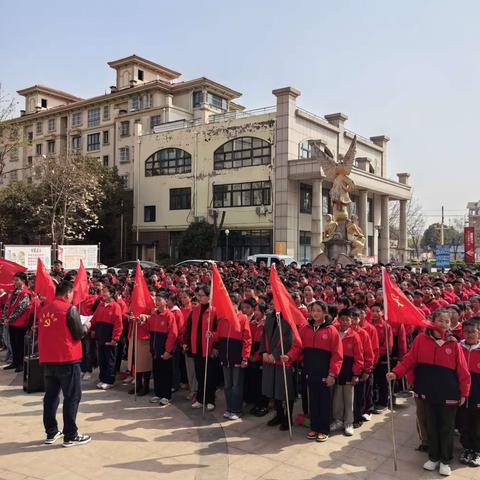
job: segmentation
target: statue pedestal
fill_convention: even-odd
[[[334,265],[339,263],[343,265],[353,264],[355,263],[350,256],[350,241],[347,240],[346,221],[340,220],[338,223],[337,230],[334,236],[330,239],[324,242],[325,248],[325,252],[316,257],[311,263],[315,266],[321,266]]]

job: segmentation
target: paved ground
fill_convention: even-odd
[[[237,422],[223,422],[221,418],[223,401],[218,402],[217,411],[202,420],[201,411],[192,411],[182,393],[175,395],[175,405],[164,408],[150,405],[144,396],[136,402],[126,393],[127,387],[120,386],[108,392],[96,390],[93,383],[84,386],[84,392],[78,418],[79,432],[91,434],[94,440],[88,445],[66,449],[59,445],[43,446],[42,441],[44,435],[41,420],[42,394],[24,394],[20,386],[20,375],[0,371],[0,479],[17,480],[36,479],[67,480],[107,478],[111,480],[133,478],[140,480],[144,479],[247,480],[261,479],[265,480],[350,479],[388,480],[392,478],[411,480],[444,478],[437,473],[424,472],[421,467],[426,455],[413,451],[418,442],[415,427],[414,410],[408,400],[395,413],[399,469],[394,475],[391,456],[390,425],[388,414],[377,416],[354,433],[355,437],[333,436],[324,444],[312,443],[304,438],[307,429],[295,426],[293,442],[289,440],[288,433],[264,425],[268,417],[259,419],[248,416]],[[480,469],[468,468],[455,462],[453,479],[480,479]]]

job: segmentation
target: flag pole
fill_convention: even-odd
[[[202,399],[203,406],[203,410],[202,414],[205,418],[206,401],[206,397],[207,375],[208,365],[210,332],[211,312],[212,308],[213,286],[213,272],[211,278],[210,292],[208,313],[207,324],[206,346],[205,369],[203,389],[203,401]],[[202,318],[200,318],[199,321],[202,322]]]
[[[289,429],[289,436],[292,440],[292,436],[291,417],[289,403],[288,389],[286,371],[286,366],[284,361],[282,359],[283,379],[284,377],[285,394],[286,402],[287,418]],[[278,325],[279,331],[281,351],[281,355],[284,356],[284,350],[283,335],[281,323],[281,319],[280,312],[276,312],[276,317]]]
[[[137,335],[137,329],[138,327],[137,318],[135,318],[134,333],[134,376],[133,381],[134,379],[134,400],[137,401],[137,380],[136,382],[137,376],[137,356],[138,352]]]
[[[388,330],[388,305],[386,296],[385,283],[384,278],[387,273],[384,266],[382,269],[382,288],[384,305],[385,329],[385,333],[387,360],[387,370],[389,374],[391,370],[390,354],[390,350]],[[388,379],[387,381],[388,385],[389,397],[389,405],[391,413],[391,430],[393,453],[394,471],[397,471],[397,454],[395,434],[394,421],[393,399],[392,384]]]

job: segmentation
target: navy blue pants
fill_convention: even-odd
[[[354,386],[354,422],[359,422],[363,421],[362,415],[365,413],[365,401],[366,385],[367,381],[360,382]]]
[[[326,386],[325,382],[320,379],[314,379],[310,377],[307,380],[307,386],[309,394],[308,400],[310,413],[311,430],[320,433],[328,435],[330,433],[331,413],[331,400],[332,388]]]
[[[116,346],[112,346],[102,345],[98,344],[98,354],[99,374],[99,378],[100,382],[108,384],[113,385],[115,381],[115,374],[116,352]]]
[[[80,363],[68,365],[45,365],[44,370],[45,393],[43,401],[43,419],[45,430],[48,435],[53,435],[59,431],[56,417],[56,413],[59,405],[60,397],[60,390],[63,394],[63,432],[65,441],[72,440],[77,434],[77,430],[76,419],[78,408],[82,394],[81,389],[81,374]]]

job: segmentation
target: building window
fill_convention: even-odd
[[[56,119],[49,119],[48,122],[48,132],[54,132],[56,129]]]
[[[300,231],[299,246],[300,244],[300,256],[299,260],[304,263],[311,261],[311,232],[307,231]]]
[[[42,153],[42,144],[40,143],[41,144],[36,144],[36,153],[37,155],[41,155]]]
[[[150,119],[150,128],[152,129],[156,126],[160,125],[162,123],[161,119],[161,115],[155,115],[157,116],[152,116]]]
[[[300,213],[312,214],[312,186],[305,184],[300,184]]]
[[[153,102],[153,98],[152,94],[145,94],[143,95],[135,95],[131,97],[130,111],[136,111],[144,109],[149,108],[152,106]]]
[[[10,172],[10,181],[17,181],[18,179],[18,172],[17,170],[13,170],[11,171]]]
[[[91,134],[87,135],[87,151],[93,151],[100,150],[100,133],[93,133],[95,134]]]
[[[145,176],[148,177],[162,175],[169,175],[185,173],[191,173],[191,155],[187,152],[183,150],[174,148],[168,148],[156,152],[145,161]]]
[[[15,147],[10,150],[10,161],[14,162],[17,161],[18,161],[18,147]]]
[[[191,187],[185,188],[178,188],[170,189],[170,210],[185,210],[191,208]]]
[[[74,136],[72,139],[72,149],[75,150],[79,150],[81,147],[81,136]]]
[[[130,188],[129,187],[129,175],[127,174],[124,174],[120,175],[120,177],[121,181],[122,179],[123,187],[126,189]]]
[[[99,126],[100,122],[100,107],[96,107],[88,110],[88,127],[90,128]]]
[[[50,154],[54,154],[55,152],[55,140],[48,140],[47,143],[47,153]]]
[[[119,149],[119,154],[120,160],[119,158],[120,163],[126,163],[130,161],[129,149],[128,145],[127,147],[123,147]]]
[[[333,210],[332,204],[331,203],[329,194],[330,190],[328,189],[323,188],[322,191],[322,215],[332,214]]]
[[[109,131],[107,130],[108,131],[103,131],[103,145],[108,145],[109,143]]]
[[[33,139],[33,132],[28,132],[27,135],[27,141],[28,145],[32,145]]]
[[[138,79],[139,81],[143,81],[144,79],[144,71],[140,69],[138,69],[138,75],[137,73]]]
[[[299,144],[299,158],[304,159],[306,159],[311,158],[312,144],[316,141],[312,140],[307,140]]]
[[[41,108],[47,108],[48,103],[47,100],[48,99],[43,99],[42,97],[41,102]]]
[[[71,126],[74,127],[81,126],[82,124],[82,113],[80,112],[76,112],[72,114],[71,119]]]
[[[223,230],[220,234],[218,244],[221,250],[221,258],[227,258],[231,260],[244,260],[248,255],[263,254],[269,254],[273,251],[272,242],[272,230],[235,230],[231,229],[228,238],[228,255],[227,252],[227,242],[225,234]]]
[[[108,155],[104,155],[103,158],[103,165],[104,167],[108,167],[109,165],[109,157]]]
[[[368,236],[367,250],[367,254],[368,256],[372,256],[374,255],[374,251],[373,247],[374,237],[371,235]]]
[[[128,121],[122,121],[120,125],[120,136],[124,137],[125,136],[129,136],[130,134],[130,122]]]
[[[271,164],[271,145],[267,142],[261,139],[252,137],[242,137],[230,141],[218,148],[214,153],[214,170],[226,169]]]
[[[197,91],[193,92],[193,107],[198,107],[202,105],[204,96],[203,95],[203,91]]]
[[[27,164],[30,168],[33,164],[33,158],[32,156],[28,156],[27,159]]]
[[[209,105],[222,110],[226,111],[228,108],[228,100],[218,95],[211,92],[207,92],[207,102]]]
[[[371,198],[367,198],[367,221],[373,223],[374,221],[373,203],[373,199]]]
[[[214,208],[238,207],[242,207],[266,205],[270,205],[271,189],[271,185],[270,181],[259,181],[261,182],[238,183],[233,184],[215,185],[213,187]]]
[[[144,222],[155,222],[156,220],[156,206],[144,206]]]
[[[110,111],[109,106],[104,106],[103,109],[103,121],[109,121],[110,117]]]
[[[43,133],[43,122],[40,121],[36,123],[36,135],[42,135]]]

